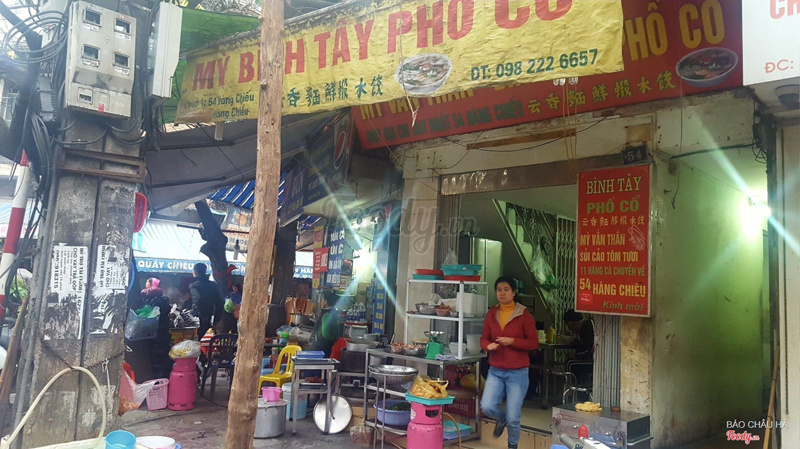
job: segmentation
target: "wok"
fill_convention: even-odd
[[[367,340],[363,338],[352,338],[346,345],[346,350],[354,352],[366,352],[367,349],[373,349],[378,346],[378,342],[372,342]]]

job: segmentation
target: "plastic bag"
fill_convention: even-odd
[[[363,422],[354,426],[350,428],[350,436],[352,441],[356,446],[363,447],[368,447],[372,446],[373,436],[374,430]]]
[[[131,309],[129,310],[124,332],[125,338],[131,341],[135,341],[155,338],[158,331],[158,318],[160,314],[160,309],[156,306],[148,313],[149,317],[141,317]]]
[[[536,281],[545,291],[550,291],[558,288],[558,282],[550,265],[546,260],[544,251],[537,244],[534,249],[533,260],[533,274]]]
[[[149,393],[155,384],[156,380],[147,381],[142,384],[136,384],[131,378],[125,370],[123,370],[120,383],[120,391],[119,395],[120,399],[118,414],[121,416],[128,411],[138,409]]]
[[[201,352],[201,342],[194,340],[185,340],[172,346],[169,352],[169,356],[173,359],[198,358]]]
[[[443,263],[443,265],[453,265],[458,264],[458,259],[457,255],[454,250],[450,249],[448,251]]]
[[[447,397],[447,393],[446,388],[448,384],[448,381],[442,381],[434,380],[427,376],[417,375],[409,393],[414,396],[427,399],[438,399]]]

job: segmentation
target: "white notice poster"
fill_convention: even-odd
[[[89,252],[87,246],[70,246],[62,245],[53,247],[50,271],[50,285],[45,314],[45,339],[80,339],[82,335],[82,328],[88,276],[88,258]]]
[[[121,330],[124,318],[114,320],[114,309],[110,307],[113,294],[124,294],[128,284],[129,274],[129,267],[124,254],[120,252],[112,245],[98,245],[94,280],[91,295],[91,316],[89,334],[94,335],[109,335]]]

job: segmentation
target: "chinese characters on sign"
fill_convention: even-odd
[[[577,224],[577,278],[576,311],[591,313],[649,316],[650,280],[650,165],[642,165],[584,172],[580,173]]]

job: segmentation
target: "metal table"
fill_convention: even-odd
[[[331,389],[337,372],[337,368],[339,361],[335,359],[299,359],[292,357],[294,368],[292,376],[292,394],[291,398],[292,408],[292,417],[293,425],[292,434],[295,435],[297,424],[298,398],[300,394],[326,394],[326,418],[323,433],[328,434],[330,430],[331,418]],[[325,386],[325,391],[318,388],[301,388],[300,376],[300,372],[309,370],[322,371],[322,375]]]
[[[370,375],[369,370],[371,363],[370,357],[378,357],[384,360],[388,358],[392,359],[391,363],[384,362],[383,364],[396,364],[400,361],[423,363],[429,366],[434,366],[438,368],[438,379],[444,379],[446,366],[453,365],[476,365],[476,372],[480,374],[480,361],[488,356],[482,352],[476,355],[468,355],[458,360],[432,360],[417,356],[412,356],[392,353],[390,349],[384,348],[382,349],[368,349],[364,375],[366,379],[364,386],[364,394],[363,405],[365,416],[368,416],[369,391],[375,392],[375,401],[379,404],[381,400],[386,401],[386,396],[395,396],[404,399],[406,391],[402,391],[392,388],[387,388],[387,384],[375,381],[374,385],[370,383]],[[373,437],[373,447],[377,446],[377,432],[381,433],[381,448],[383,448],[386,441],[386,432],[401,436],[408,434],[406,429],[401,429],[377,423],[377,412],[376,417],[372,422],[365,418],[365,424],[375,429]],[[476,413],[475,417],[476,431],[461,441],[480,439],[480,394],[474,394]],[[480,380],[480,375],[476,376],[477,390],[481,391]],[[444,445],[457,444],[458,440],[444,441]]]

